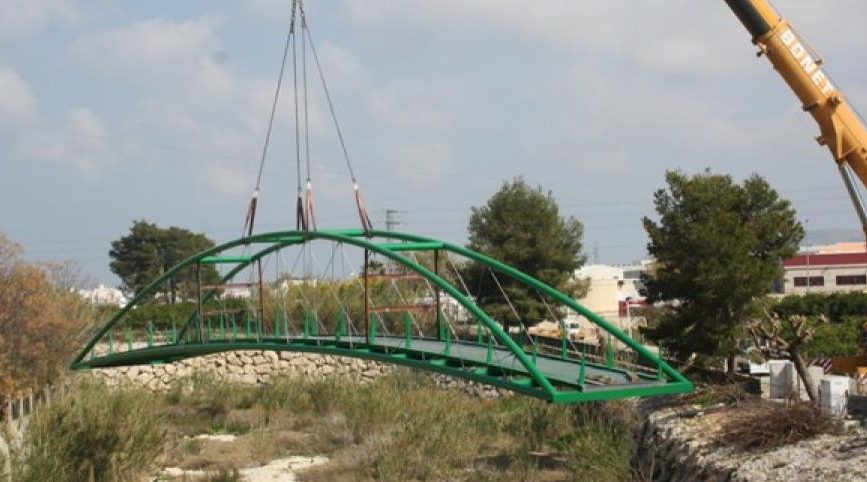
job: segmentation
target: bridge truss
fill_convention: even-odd
[[[70,365],[74,370],[172,362],[191,357],[236,350],[265,350],[319,353],[375,360],[479,382],[558,403],[572,403],[690,392],[693,385],[670,365],[610,323],[552,287],[501,262],[458,245],[406,233],[347,229],[275,232],[246,236],[194,255],[162,274],[108,320]],[[508,329],[496,321],[477,300],[460,275],[462,263],[476,263],[486,269],[501,288],[505,303],[515,311],[507,293],[508,286],[517,284],[536,294],[547,308],[549,322],[576,315],[597,327],[601,336],[595,344],[576,344],[563,337],[554,348],[528,333],[523,319],[518,329]],[[362,258],[357,264],[348,251]],[[165,310],[146,309],[163,305]]]

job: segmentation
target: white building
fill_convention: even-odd
[[[642,285],[640,277],[642,273],[646,271],[652,262],[644,261],[638,264],[622,266],[598,265],[587,265],[576,271],[574,277],[589,282],[587,294],[582,298],[576,299],[579,303],[600,316],[619,325],[621,329],[631,334],[634,323],[644,321],[635,319],[635,309],[645,305],[645,301],[640,292]]]
[[[592,311],[606,318],[613,319],[621,317],[626,306],[642,302],[644,298],[640,294],[641,283],[640,275],[647,270],[649,262],[642,262],[641,264],[624,266],[596,265],[587,265],[576,271],[574,276],[578,279],[585,280],[589,283],[587,295],[577,301]]]
[[[101,284],[94,288],[89,290],[83,289],[78,291],[81,296],[90,302],[97,305],[107,305],[122,306],[126,305],[127,299],[121,290]]]
[[[783,261],[784,276],[782,285],[776,291],[786,294],[826,293],[852,291],[867,291],[867,254],[864,243],[840,243],[835,245],[811,247],[804,250],[794,257]]]

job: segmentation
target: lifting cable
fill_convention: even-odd
[[[312,54],[347,168],[352,182],[356,206],[362,227],[368,236],[372,230],[372,224],[365,205],[363,196],[355,174],[318,55],[316,51],[305,13],[302,0],[293,0],[290,23],[284,47],[267,129],[254,190],[246,214],[243,235],[250,236],[253,232],[256,212],[263,173],[277,108],[291,43],[292,53],[296,171],[296,198],[296,229],[306,231],[316,229],[315,208],[312,184],[310,152],[307,72],[306,65],[308,43]],[[299,86],[298,50],[296,32],[296,23],[300,15],[301,29],[301,81]],[[302,184],[302,128],[303,130],[303,159],[305,164],[306,184]],[[299,87],[303,91],[299,100]]]
[[[292,45],[293,88],[294,101],[293,103],[294,111],[296,170],[296,190],[297,194],[296,205],[296,230],[308,231],[308,226],[304,204],[301,175],[300,131],[299,112],[298,85],[297,46],[297,39]],[[300,0],[293,2],[292,30],[294,31],[295,25],[295,9],[300,2]]]
[[[287,33],[283,51],[281,64],[276,85],[275,92],[270,112],[269,120],[263,149],[259,165],[256,183],[245,218],[244,235],[248,236],[252,235],[254,224],[256,211],[265,162],[270,141],[277,106],[286,64],[290,44],[294,36],[296,8],[297,0],[293,0],[292,5],[292,11],[289,28]]]
[[[372,224],[368,215],[361,190],[358,184],[350,159],[343,134],[338,121],[333,103],[325,78],[321,65],[309,27],[303,5],[299,0],[298,5],[302,27],[302,36],[306,35],[310,45],[310,49],[313,56],[319,78],[322,86],[343,154],[353,186],[354,195],[360,221],[363,229],[369,235],[372,229]]]
[[[307,80],[306,57],[306,36],[302,33],[301,37],[302,73],[303,104],[304,126],[304,147],[306,170],[306,205],[305,216],[309,228],[316,231],[315,210],[313,192],[312,188],[310,154],[309,127],[308,93]],[[302,14],[302,30],[306,30],[306,19]]]

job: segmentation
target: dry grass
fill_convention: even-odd
[[[121,387],[112,389],[96,383],[79,385],[72,394],[36,411],[31,419],[23,441],[13,460],[13,481],[33,481],[76,482],[87,481],[121,481],[136,480],[148,470],[162,451],[166,441],[165,432],[157,398],[144,391]]]
[[[723,423],[717,436],[717,440],[724,445],[736,447],[741,450],[770,449],[792,444],[823,434],[838,434],[842,432],[842,426],[839,420],[822,412],[820,409],[809,403],[798,403],[789,405],[757,401],[730,413]]]
[[[730,405],[735,405],[745,400],[755,399],[755,396],[749,394],[741,384],[733,383],[727,384],[706,384],[698,385],[693,392],[682,396],[680,400],[685,403],[705,407],[719,404]]]
[[[628,480],[637,478],[630,467],[633,447],[634,413],[629,404],[611,403],[580,407],[554,406],[532,398],[518,397],[496,401],[483,401],[462,393],[437,389],[428,377],[411,372],[400,372],[366,385],[339,379],[276,379],[261,387],[233,386],[200,379],[181,386],[166,396],[166,405],[174,413],[170,418],[176,433],[192,435],[200,431],[244,433],[232,446],[238,457],[232,457],[233,465],[287,455],[329,455],[330,463],[298,474],[304,481],[405,480]],[[211,450],[179,462],[181,466],[204,463]],[[211,470],[230,466],[227,459],[223,465],[214,461],[204,467]],[[237,422],[241,414],[249,414],[246,425]]]
[[[39,468],[13,480],[137,480],[154,460],[186,469],[209,470],[213,480],[238,480],[234,470],[289,455],[328,455],[330,463],[298,474],[304,481],[407,480],[586,480],[615,481],[636,479],[630,466],[635,414],[629,404],[611,403],[581,406],[555,406],[532,398],[520,397],[487,402],[462,393],[437,389],[426,377],[406,371],[365,385],[347,380],[279,379],[261,387],[227,384],[200,378],[184,381],[166,395],[152,395],[144,392],[101,388],[74,393],[74,403],[60,405],[36,417],[37,431],[45,440],[30,440],[30,453],[43,456],[27,463]],[[191,438],[199,433],[237,433],[232,443]]]

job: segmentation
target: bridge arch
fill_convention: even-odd
[[[294,231],[263,233],[231,241],[194,255],[167,271],[147,286],[107,321],[73,361],[71,368],[80,369],[167,362],[189,357],[234,350],[265,350],[311,352],[362,358],[403,365],[496,386],[558,403],[564,403],[687,392],[693,388],[690,382],[665,362],[612,324],[554,288],[501,262],[461,246],[408,233],[348,229],[344,230]],[[164,284],[185,270],[205,264],[222,263],[235,265],[220,277],[222,286],[267,256],[291,246],[303,246],[318,240],[331,241],[380,255],[415,273],[460,304],[477,321],[479,337],[475,341],[411,337],[408,330],[401,336],[371,335],[369,326],[364,333],[341,333],[339,326],[334,334],[310,336],[305,325],[304,334],[274,333],[270,336],[218,337],[205,336],[201,325],[203,306],[217,296],[219,289],[199,290],[196,310],[189,314],[178,333],[161,343],[154,343],[150,335],[145,346],[134,346],[130,340],[125,351],[114,351],[111,335],[129,316],[134,309],[156,295]],[[534,343],[531,349],[508,333],[469,296],[437,273],[402,253],[430,251],[458,256],[485,266],[532,288],[582,316],[615,338],[642,363],[626,366],[590,360],[583,352],[568,352],[564,341],[560,355],[540,353]],[[231,255],[224,254],[236,248],[251,250],[253,254]],[[108,337],[108,352],[98,350]]]

